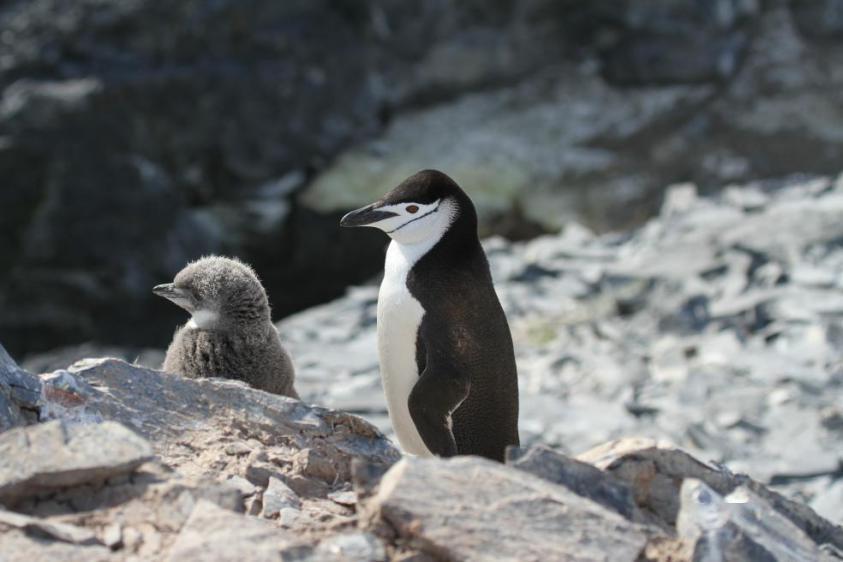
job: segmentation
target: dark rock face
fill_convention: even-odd
[[[484,210],[484,231],[523,236],[554,229],[574,215],[600,229],[637,222],[655,209],[664,184],[691,178],[704,186],[802,171],[832,173],[841,160],[840,115],[839,52],[827,44],[841,35],[840,1],[662,0],[657,2],[472,0],[468,2],[193,0],[170,5],[148,0],[93,1],[16,0],[0,6],[3,52],[0,62],[0,256],[0,338],[16,355],[88,340],[117,345],[163,346],[182,317],[148,291],[191,259],[213,252],[234,253],[253,264],[267,285],[277,317],[325,301],[375,274],[382,264],[384,239],[376,233],[346,232],[335,228],[342,211],[362,203],[342,194],[361,184],[379,193],[412,170],[439,165],[465,182]]]
[[[266,185],[269,180],[312,165],[373,127],[379,101],[367,83],[367,67],[375,56],[365,13],[328,3],[190,2],[165,7],[152,2],[76,3],[70,8],[57,1],[19,2],[0,10],[0,27],[12,34],[2,74],[2,175],[9,180],[0,195],[0,207],[12,210],[0,241],[0,267],[15,270],[3,283],[3,337],[17,351],[39,338],[44,344],[88,338],[126,342],[134,334],[142,341],[156,341],[172,329],[174,316],[152,308],[156,320],[141,328],[131,324],[149,315],[149,288],[195,256],[216,251],[242,251],[259,241],[285,237],[276,217],[255,217],[249,209],[279,185]],[[324,287],[316,286],[296,306],[325,298]],[[293,266],[298,275],[284,285],[300,283],[310,272]],[[286,256],[271,252],[266,258],[281,260]],[[280,311],[289,311],[291,303],[282,301]],[[77,315],[73,310],[91,310],[91,315]],[[114,307],[124,321],[116,322]]]
[[[0,432],[35,421],[41,397],[42,386],[39,379],[20,368],[0,344]]]

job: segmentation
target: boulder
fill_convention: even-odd
[[[558,559],[577,561],[636,561],[647,540],[647,531],[617,514],[564,488],[522,471],[515,470],[481,458],[425,459],[408,457],[393,466],[380,481],[378,493],[366,501],[366,508],[374,516],[375,525],[382,521],[402,539],[433,555],[452,560],[487,560],[536,561]]]
[[[678,534],[693,545],[693,560],[715,559],[724,562],[740,562],[748,560],[763,560],[773,562],[807,562],[840,560],[840,558],[822,550],[801,530],[763,499],[745,487],[739,487],[724,498],[701,481],[689,478],[683,481],[681,488],[681,505],[677,525]]]
[[[372,426],[354,415],[308,405],[300,401],[255,390],[243,382],[220,379],[188,379],[180,376],[133,366],[114,358],[79,362],[68,371],[61,371],[43,376],[48,387],[59,382],[64,389],[51,393],[61,398],[48,401],[44,410],[62,418],[101,419],[123,423],[149,440],[160,459],[169,466],[189,473],[252,476],[253,481],[265,487],[273,470],[279,472],[287,465],[287,476],[301,475],[308,480],[324,483],[326,473],[316,467],[331,466],[331,480],[349,480],[351,458],[361,457],[377,462],[390,464],[399,458],[398,451]]]
[[[0,436],[0,503],[10,506],[24,497],[88,483],[97,482],[129,473],[153,457],[152,447],[147,441],[119,423],[109,422],[88,425],[68,424],[58,420],[43,424],[10,430]]]
[[[211,502],[200,500],[187,520],[172,547],[168,560],[175,562],[186,560],[201,560],[211,562],[226,562],[245,558],[259,562],[282,562],[282,549],[295,541],[295,537],[287,534],[261,519],[247,516],[223,509]]]
[[[528,449],[508,448],[506,463],[514,467],[554,483],[564,486],[574,493],[589,499],[629,519],[636,517],[637,506],[633,498],[632,489],[624,482],[587,463],[566,456],[546,446],[537,445]]]
[[[751,496],[764,509],[775,512],[775,517],[788,521],[786,528],[796,529],[810,539],[815,549],[824,545],[843,551],[843,528],[819,516],[807,505],[786,498],[744,474],[734,474],[724,466],[712,466],[700,461],[679,448],[647,439],[626,439],[605,444],[578,456],[579,460],[590,463],[624,481],[633,489],[637,504],[654,515],[671,528],[676,526],[684,500],[716,502],[718,496],[727,496],[739,488],[745,490],[732,497]],[[701,485],[682,487],[687,480],[699,481]],[[700,512],[696,519],[704,520],[705,514]],[[714,495],[706,492],[709,487]]]
[[[79,545],[95,545],[102,544],[94,532],[87,529],[68,524],[48,521],[0,509],[0,525],[11,527],[35,533],[40,533],[62,542]]]
[[[13,427],[33,422],[41,399],[41,384],[38,378],[21,369],[0,344],[0,433]]]

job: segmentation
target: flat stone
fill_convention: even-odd
[[[0,502],[8,505],[23,497],[61,488],[99,481],[130,472],[153,457],[152,448],[147,441],[119,423],[112,422],[90,425],[67,425],[58,420],[38,425],[14,429],[0,435]]]
[[[556,560],[585,561],[635,561],[646,543],[646,536],[642,527],[629,522],[619,515],[562,487],[522,471],[518,471],[487,460],[473,457],[458,457],[451,459],[405,458],[389,470],[381,481],[378,493],[366,502],[366,509],[378,514],[404,539],[412,541],[425,551],[448,559],[481,561],[490,560],[533,561]]]
[[[746,488],[740,487],[724,498],[699,480],[686,479],[681,486],[681,505],[677,525],[679,536],[694,544],[694,560],[714,559],[724,562],[743,562],[749,560],[766,560],[778,562],[810,562],[832,559],[824,557],[816,544],[796,526],[764,500]]]
[[[387,560],[386,550],[382,541],[372,534],[364,532],[353,532],[335,535],[321,542],[315,550],[315,560],[320,560],[324,557],[335,557],[340,560],[345,560],[359,562],[381,562]]]
[[[328,498],[338,504],[346,506],[352,506],[356,505],[358,500],[357,495],[353,490],[341,490],[330,493],[328,496]]]
[[[554,483],[564,486],[576,494],[589,499],[629,519],[636,516],[637,509],[631,489],[626,483],[587,463],[568,457],[543,445],[536,445],[527,450],[514,448],[508,449],[506,463],[514,467]]]
[[[373,462],[391,464],[399,458],[399,452],[373,425],[354,415],[309,405],[297,400],[256,390],[241,382],[218,379],[191,379],[131,365],[116,359],[101,359],[79,362],[68,369],[69,374],[80,381],[86,392],[83,403],[62,412],[61,416],[73,418],[81,411],[124,424],[150,440],[161,457],[170,467],[196,471],[198,453],[224,466],[255,443],[256,454],[277,449],[276,455],[288,463],[293,463],[309,478],[349,478],[351,458],[364,458]],[[279,476],[278,467],[255,456],[245,474],[238,472],[254,484],[265,487],[270,476]],[[238,427],[241,441],[232,442],[226,428]],[[312,451],[297,457],[300,452],[307,449]]]
[[[26,424],[28,420],[21,409],[37,411],[41,397],[41,384],[38,378],[21,369],[0,344],[0,433],[9,429]]]
[[[9,511],[0,510],[0,524],[48,536],[53,539],[72,544],[85,545],[103,544],[93,532],[85,528],[69,524],[29,516]]]
[[[209,501],[199,500],[170,550],[168,561],[181,562],[187,560],[201,560],[205,562],[227,562],[245,559],[257,562],[282,562],[282,549],[294,542],[294,538],[265,520],[247,516],[224,509]]]
[[[623,439],[600,446],[578,456],[580,460],[591,463],[627,482],[634,491],[636,503],[642,508],[650,512],[668,526],[675,526],[681,502],[681,487],[685,479],[699,480],[723,497],[740,487],[744,487],[767,503],[770,507],[813,540],[817,545],[828,544],[837,549],[843,549],[843,529],[818,515],[807,506],[784,497],[744,474],[735,474],[722,467],[714,467],[700,461],[686,452],[667,443],[646,439]]]
[[[31,536],[22,530],[13,530],[5,532],[0,532],[0,561],[5,562],[17,562],[21,561],[32,562],[106,562],[119,560],[107,547],[99,545],[77,545],[59,541],[46,541],[41,538]],[[7,553],[13,553],[15,557],[9,557]]]
[[[280,512],[284,509],[291,509],[300,510],[302,505],[301,500],[297,494],[284,482],[280,478],[270,477],[267,487],[263,494],[263,506],[261,516],[265,518],[277,518]]]

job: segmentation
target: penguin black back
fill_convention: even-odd
[[[477,235],[477,217],[473,204],[465,193],[454,184],[459,213],[441,240],[415,264],[408,275],[407,284],[410,291],[422,305],[426,312],[420,327],[419,372],[423,372],[429,356],[444,364],[453,363],[457,368],[471,373],[471,386],[466,398],[452,414],[452,430],[459,454],[473,454],[503,461],[506,445],[519,445],[517,372],[511,335],[505,315],[493,286],[488,262]],[[440,389],[433,387],[427,395],[415,397],[420,401],[435,400]],[[436,177],[436,182],[451,181],[446,175],[445,180]]]
[[[402,446],[411,453],[436,455],[475,454],[502,461],[506,445],[518,445],[518,386],[512,339],[506,319],[494,289],[488,263],[478,238],[476,212],[470,199],[449,176],[434,170],[425,170],[408,178],[378,202],[347,215],[342,222],[347,226],[376,226],[394,238],[388,253],[384,281],[379,298],[379,335],[382,373],[393,423]],[[413,433],[403,429],[400,387],[393,379],[411,378],[411,390],[406,398],[408,412],[424,446],[420,446]],[[409,369],[394,357],[411,347],[415,373],[399,373]],[[417,325],[406,318],[417,314],[400,293],[402,283],[421,311]],[[406,346],[400,339],[414,336],[413,346]],[[415,328],[411,331],[403,328],[408,322]]]

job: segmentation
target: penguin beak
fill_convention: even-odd
[[[392,217],[398,216],[398,214],[388,211],[379,210],[381,203],[374,203],[367,206],[350,212],[343,217],[340,222],[340,226],[345,227],[358,227],[367,226]]]
[[[155,294],[171,301],[181,307],[184,308],[190,305],[192,301],[190,294],[186,290],[175,287],[173,283],[168,283],[155,286],[152,291]]]

